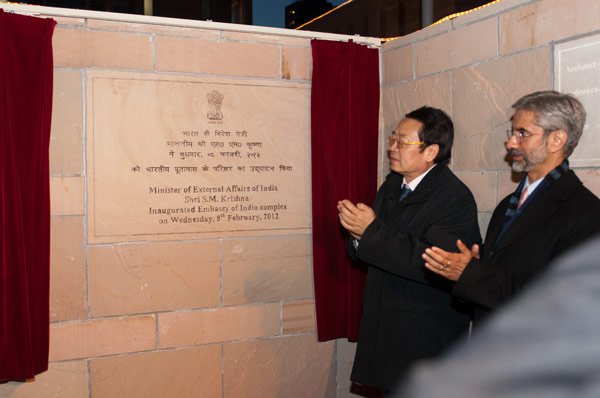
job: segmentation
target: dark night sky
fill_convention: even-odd
[[[285,7],[296,0],[253,0],[253,25],[284,28],[285,24]],[[329,0],[332,4],[334,8],[346,1],[344,0]]]

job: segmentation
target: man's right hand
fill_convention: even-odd
[[[339,214],[340,223],[355,239],[360,240],[364,231],[368,226],[376,217],[374,211],[368,206],[362,203],[355,205],[350,201],[346,199],[339,201],[337,207]]]

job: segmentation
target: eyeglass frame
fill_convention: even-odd
[[[396,143],[397,149],[401,149],[406,146],[411,145],[422,145],[426,143],[422,142],[402,142],[400,137],[394,134],[390,135],[392,136],[387,136],[387,141],[390,148],[393,147],[394,143]]]
[[[515,129],[511,128],[506,130],[507,137],[509,141],[514,137],[519,142],[521,142],[526,139],[532,136],[546,134],[546,131],[544,130],[540,133],[534,133],[527,130],[523,128]]]

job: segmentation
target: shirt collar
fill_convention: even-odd
[[[525,183],[523,189],[527,188],[528,192],[528,193],[530,196],[533,192],[539,185],[542,182],[543,178],[541,178],[536,181],[532,183],[529,183],[529,180],[527,175],[525,178]]]
[[[412,190],[410,191],[415,191],[415,190],[419,184],[424,178],[437,164],[432,165],[429,169],[419,176],[414,179],[409,183],[406,182],[406,178],[404,176],[403,181],[403,186],[406,185]]]

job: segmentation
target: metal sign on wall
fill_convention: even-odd
[[[191,239],[232,236],[251,236],[310,232],[310,133],[310,89],[308,84],[181,77],[115,72],[94,71],[88,73],[87,122],[88,239],[90,243],[130,241]]]
[[[557,45],[554,52],[555,66],[555,90],[572,94],[582,102],[587,112],[587,119],[583,134],[577,147],[569,159],[571,166],[579,167],[594,166],[600,165],[600,135],[597,134],[600,129],[600,114],[597,110],[600,99],[600,35],[593,36]]]

